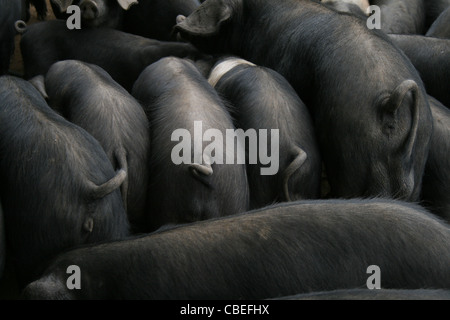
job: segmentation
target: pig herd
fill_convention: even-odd
[[[0,0],[0,296],[9,299],[368,299],[450,299],[450,44],[450,0],[139,0],[52,0],[49,8],[43,0]],[[16,37],[21,38],[19,50],[23,59],[23,74],[8,71]],[[81,29],[68,29],[66,22],[70,5],[80,8]],[[368,290],[369,266],[378,266],[381,276],[381,289]],[[71,265],[79,268],[77,287],[68,286]],[[41,21],[26,26],[32,6]],[[379,19],[381,29],[369,27],[368,19]],[[47,19],[50,9],[57,19]]]

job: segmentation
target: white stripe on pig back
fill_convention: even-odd
[[[256,66],[256,65],[246,60],[239,58],[235,58],[231,57],[233,58],[228,58],[224,61],[221,62],[215,66],[212,70],[208,79],[208,83],[209,82],[211,86],[215,87],[222,77],[225,74],[235,67],[242,64],[246,64],[252,66]]]
[[[356,5],[360,7],[363,12],[366,13],[366,11],[369,6],[370,5],[368,0],[322,0],[320,1],[324,3],[331,2],[342,2],[351,3]]]

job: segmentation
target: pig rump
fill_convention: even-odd
[[[0,79],[0,95],[2,99],[0,107],[0,173],[2,182],[1,195],[5,218],[7,239],[19,277],[20,285],[24,285],[38,275],[45,262],[62,250],[81,244],[122,238],[128,234],[128,223],[118,188],[126,177],[124,170],[115,172],[98,142],[84,130],[68,122],[50,108],[37,90],[27,81],[15,77],[5,76]]]

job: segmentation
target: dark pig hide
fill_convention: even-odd
[[[79,127],[69,122],[52,110],[37,90],[28,82],[20,78],[4,75],[0,80],[0,174],[2,183],[0,191],[3,207],[8,248],[20,285],[23,286],[40,274],[47,262],[55,255],[64,250],[81,244],[120,239],[129,234],[127,219],[119,189],[126,177],[126,172],[122,170],[115,171],[97,140]]]
[[[258,0],[207,0],[195,11],[185,19],[180,18],[176,28],[181,38],[189,41],[204,52],[236,55],[256,64],[271,68],[283,75],[295,89],[312,114],[333,197],[384,196],[414,201],[418,200],[432,131],[432,117],[421,78],[409,60],[391,42],[387,35],[378,30],[369,30],[364,20],[351,15],[339,13],[313,1],[305,0],[286,0],[280,1]]]

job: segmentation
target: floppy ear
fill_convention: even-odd
[[[138,1],[136,0],[117,0],[118,4],[125,10],[127,10],[134,4],[138,4]]]
[[[73,0],[50,0],[59,7],[61,13],[66,12],[68,7],[73,4]]]
[[[229,4],[224,1],[218,0],[220,1],[206,1],[186,18],[184,19],[175,26],[175,30],[183,32],[192,35],[206,36],[218,33],[222,24],[230,19],[232,15],[232,9]]]
[[[394,124],[398,122],[401,112],[401,108],[407,108],[411,115],[411,125],[408,138],[407,139],[404,146],[405,155],[410,159],[414,147],[418,132],[420,108],[420,95],[419,88],[416,82],[412,80],[405,80],[394,90],[386,103],[384,104],[383,109],[384,114],[388,115],[392,119]]]

